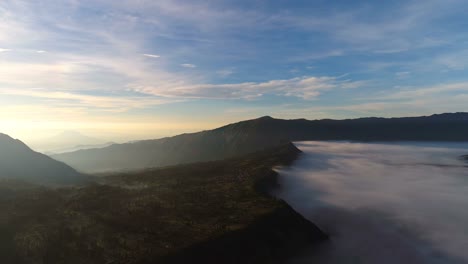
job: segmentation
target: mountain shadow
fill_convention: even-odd
[[[123,144],[115,144],[105,148],[85,150],[55,155],[51,157],[64,162],[81,171],[91,172],[148,168],[205,161],[218,160],[243,155],[292,141],[317,140],[386,141],[468,141],[468,113],[449,113],[437,115],[418,117],[396,118],[366,118],[342,120],[308,120],[304,119],[286,120],[264,117],[232,124],[212,130],[153,140],[146,140]]]
[[[29,147],[19,140],[14,139],[4,134],[0,134],[0,180],[8,179],[16,181],[23,181],[36,184],[45,185],[69,185],[84,182],[87,177],[79,173],[69,166],[62,162],[57,161],[47,156],[32,150]]]

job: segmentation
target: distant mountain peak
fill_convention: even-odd
[[[71,139],[86,140],[101,141],[95,138],[91,137],[90,137],[81,133],[81,132],[73,130],[64,130],[52,138],[55,139]]]
[[[278,120],[270,116],[263,116],[261,117],[260,117],[256,119],[250,120],[250,121],[265,122],[270,122],[276,120]],[[249,120],[247,120],[248,123]]]
[[[51,153],[63,152],[63,150],[72,149],[76,148],[76,146],[85,145],[85,146],[98,145],[104,144],[108,140],[104,140],[97,138],[91,137],[74,130],[65,130],[55,135],[47,138],[37,139],[31,142],[28,142],[32,147],[34,149],[44,153]]]
[[[270,120],[275,119],[273,117],[269,116],[263,116],[257,119],[260,120]]]

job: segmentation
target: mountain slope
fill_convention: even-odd
[[[264,192],[277,185],[277,173],[271,169],[279,165],[289,165],[301,152],[291,143],[268,151],[257,153],[234,159],[115,174],[96,178],[102,184],[90,184],[81,188],[33,189],[9,183],[5,187],[0,180],[0,193],[10,192],[4,199],[0,194],[0,210],[4,214],[0,218],[0,254],[3,263],[65,263],[69,264],[122,263],[132,264],[159,263],[284,263],[287,258],[310,246],[316,245],[328,237],[323,232],[296,212],[283,201],[269,196]]]
[[[116,144],[105,148],[85,150],[55,155],[53,157],[66,163],[79,170],[93,172],[115,170],[136,169],[214,160],[237,156],[275,146],[288,141],[319,140],[391,141],[404,140],[411,141],[468,141],[468,113],[454,113],[419,117],[397,118],[367,118],[343,120],[307,120],[303,119],[285,120],[264,117],[232,124],[212,130],[153,140],[147,140],[124,144]]]
[[[83,181],[85,177],[64,163],[54,160],[47,156],[33,151],[21,141],[13,139],[7,135],[0,133],[0,179],[10,179],[19,180],[42,185],[52,185],[73,184]]]

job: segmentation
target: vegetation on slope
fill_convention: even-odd
[[[41,187],[22,186],[19,182],[3,182],[0,186],[0,213],[0,253],[3,263],[207,263],[278,263],[301,248],[324,239],[325,235],[315,226],[298,214],[284,202],[266,195],[265,191],[276,184],[276,174],[271,167],[293,161],[300,151],[291,144],[271,150],[237,159],[164,168],[102,176],[99,183],[79,188],[48,189]]]

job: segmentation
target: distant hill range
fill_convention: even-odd
[[[110,145],[109,143],[104,140],[84,135],[79,132],[71,130],[66,130],[56,135],[46,138],[32,140],[27,142],[27,143],[31,148],[44,153],[48,153],[52,154],[75,151],[80,149],[97,148],[104,147]]]
[[[290,141],[321,140],[378,141],[468,141],[468,113],[447,113],[429,116],[398,118],[365,118],[341,120],[324,119],[320,120],[310,120],[302,119],[288,120],[276,119],[268,116],[232,124],[212,130],[152,140],[147,140],[123,144],[115,144],[104,148],[83,150],[55,155],[51,157],[64,162],[81,171],[90,172],[97,172],[121,170],[128,170],[224,159],[249,153],[278,145]]]
[[[50,151],[48,151],[42,152],[45,154],[50,156],[53,155],[63,153],[73,152],[75,151],[88,149],[103,148],[114,144],[118,144],[115,142],[106,142],[108,143],[89,145],[81,145],[83,144],[76,145],[72,147],[67,147],[54,149]]]
[[[0,133],[0,179],[2,180],[7,179],[16,180],[43,185],[66,185],[79,183],[85,181],[86,177],[64,163],[54,160],[47,156],[32,150],[22,142]]]

